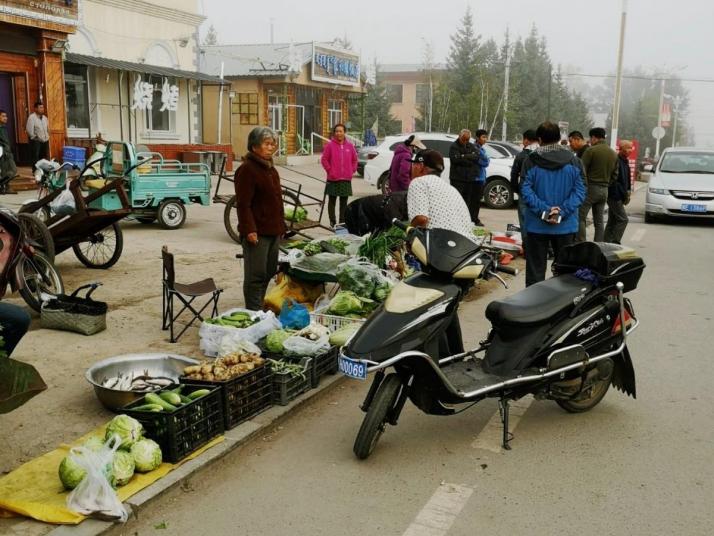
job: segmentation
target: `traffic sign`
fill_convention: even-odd
[[[656,139],[662,139],[665,135],[666,132],[664,128],[660,126],[658,126],[653,128],[652,132],[652,136]]]

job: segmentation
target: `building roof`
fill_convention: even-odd
[[[70,53],[65,54],[65,61],[69,63],[133,72],[153,74],[162,76],[221,83],[220,79],[200,72],[180,70],[166,67],[110,59],[106,58]]]
[[[299,72],[302,67],[311,61],[312,55],[312,42],[304,43],[254,44],[202,46],[201,50],[200,71],[213,76],[220,76],[222,61],[224,65],[224,77],[285,76],[292,73]]]
[[[398,73],[414,73],[423,72],[425,68],[424,64],[378,64],[378,70],[381,74]],[[439,63],[432,66],[433,70],[441,71],[447,69],[446,64]]]

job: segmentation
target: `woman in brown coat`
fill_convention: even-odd
[[[235,185],[239,223],[238,228],[244,253],[244,280],[243,287],[245,307],[250,310],[262,310],[264,297],[270,280],[276,273],[278,260],[280,239],[286,231],[280,178],[274,166],[272,157],[277,147],[277,137],[274,131],[266,127],[256,127],[250,133],[248,139],[248,151],[235,175]]]

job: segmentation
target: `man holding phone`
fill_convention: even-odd
[[[556,260],[562,248],[574,242],[579,224],[579,209],[585,198],[586,193],[583,167],[578,157],[566,147],[560,145],[560,131],[558,125],[550,122],[544,122],[536,129],[536,134],[540,141],[540,146],[527,157],[522,168],[520,194],[525,206],[525,224],[527,235],[525,247],[526,265],[526,287],[545,279],[548,250],[549,245],[553,248]]]

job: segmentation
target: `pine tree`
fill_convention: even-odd
[[[398,134],[400,129],[397,121],[391,113],[391,103],[388,97],[386,87],[377,70],[377,82],[374,86],[369,86],[365,95],[360,99],[350,99],[348,103],[349,105],[349,114],[353,128],[363,134],[367,128],[371,128],[376,120],[378,123],[378,131],[376,134],[381,138],[388,135]]]
[[[204,39],[203,44],[208,46],[215,45],[219,45],[218,37],[218,33],[212,23],[208,29],[207,33]]]
[[[451,37],[450,51],[447,60],[447,66],[449,70],[449,82],[454,90],[458,95],[465,96],[470,92],[476,79],[476,54],[479,43],[479,37],[475,35],[472,12],[468,6],[461,21],[461,25]]]

